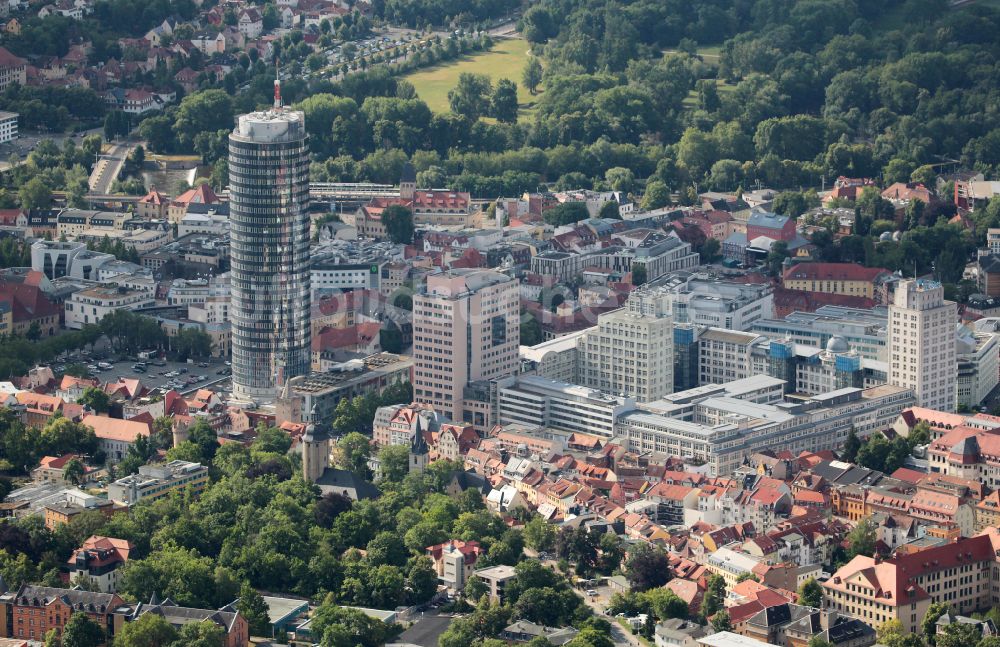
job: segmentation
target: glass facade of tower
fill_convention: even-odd
[[[308,373],[311,361],[309,240],[309,162],[303,112],[278,110],[240,115],[237,127],[230,136],[228,165],[230,182],[232,373],[234,395],[241,397],[274,396],[276,388],[292,377]]]

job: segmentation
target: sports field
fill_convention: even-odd
[[[507,78],[518,84],[519,118],[529,116],[541,92],[532,96],[521,82],[522,71],[529,57],[529,43],[522,39],[502,39],[495,42],[494,46],[490,51],[476,53],[411,73],[404,78],[414,85],[418,95],[434,112],[445,112],[449,111],[448,92],[457,84],[459,75],[464,72],[487,74],[494,83],[501,78]]]

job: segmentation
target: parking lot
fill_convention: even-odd
[[[91,376],[105,382],[115,382],[121,378],[138,379],[150,389],[159,388],[165,391],[171,389],[184,393],[207,387],[217,390],[227,389],[230,378],[230,370],[227,362],[219,358],[189,363],[160,360],[138,360],[146,362],[145,370],[136,369],[137,360],[131,359],[117,362],[115,356],[107,356],[103,359],[97,359],[105,353],[98,352],[92,355],[80,354],[72,354],[52,366],[57,373],[71,363],[79,363],[89,367]]]

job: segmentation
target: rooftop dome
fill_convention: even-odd
[[[838,335],[834,335],[828,340],[826,347],[826,351],[833,353],[843,353],[850,352],[850,346],[844,337]]]

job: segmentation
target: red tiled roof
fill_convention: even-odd
[[[185,192],[173,200],[173,202],[180,205],[195,204],[215,204],[221,201],[218,197],[207,184],[202,184]]]
[[[863,281],[872,282],[882,275],[890,275],[891,271],[881,268],[871,268],[853,263],[799,263],[787,269],[783,275],[783,280],[825,280],[848,281]]]

